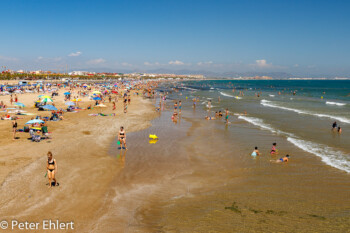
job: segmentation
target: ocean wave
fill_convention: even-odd
[[[313,154],[321,158],[322,161],[328,165],[347,172],[348,173],[350,173],[350,161],[347,160],[348,155],[345,155],[343,152],[339,151],[335,151],[334,149],[327,146],[316,143],[303,140],[290,137],[288,137],[287,140],[299,148],[305,151]]]
[[[346,105],[346,103],[342,103],[334,102],[327,101],[326,104],[331,105],[344,106]]]
[[[222,92],[219,92],[220,94],[224,96],[238,99],[242,99],[242,97],[230,95]]]
[[[314,113],[302,110],[285,107],[277,105],[270,101],[263,99],[262,101],[261,99],[261,104],[264,106],[281,109],[289,111],[292,111],[297,113],[300,114],[310,115],[319,117],[324,118],[328,118],[339,121],[341,122],[350,124],[350,119],[344,117],[334,116],[323,114]]]
[[[252,117],[242,116],[238,116],[239,119],[242,119],[264,130],[267,130],[273,133],[281,135],[286,136],[288,141],[295,145],[297,147],[305,151],[313,154],[321,158],[324,163],[331,166],[344,171],[350,173],[350,161],[347,160],[348,155],[347,155],[340,151],[337,151],[334,149],[325,145],[320,144],[296,138],[296,136],[290,133],[284,132],[280,130],[275,129],[270,125],[266,123],[261,119]]]
[[[273,95],[269,94],[270,97],[275,97],[275,95]]]
[[[218,92],[222,95],[228,97],[234,98],[234,96],[221,92]]]
[[[242,116],[238,116],[239,119],[242,119],[252,124],[261,128],[262,129],[267,130],[271,132],[279,135],[290,136],[294,136],[294,135],[274,128],[270,125],[266,123],[261,119],[253,117]]]

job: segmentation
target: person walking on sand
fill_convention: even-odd
[[[58,168],[57,163],[55,159],[53,159],[53,156],[51,151],[50,150],[47,154],[48,159],[47,164],[47,173],[49,181],[49,188],[52,187],[52,181],[54,181],[54,185],[58,185],[57,181],[56,180],[55,176],[57,173]]]
[[[18,101],[18,98],[16,93],[15,95],[15,103],[19,102]]]
[[[17,139],[16,138],[16,134],[18,123],[17,125],[16,117],[14,117],[12,122],[13,132],[13,140]]]
[[[116,105],[114,101],[113,104],[113,110],[112,108],[113,111],[116,110]]]
[[[127,151],[126,142],[126,134],[123,126],[121,126],[120,129],[118,136],[118,139],[120,143],[121,149],[123,149],[123,144],[124,146]]]
[[[11,93],[10,99],[10,103],[12,106],[13,102],[13,98]]]

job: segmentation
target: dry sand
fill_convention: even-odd
[[[112,179],[118,172],[120,165],[108,153],[109,145],[118,132],[121,125],[123,125],[127,133],[133,131],[144,129],[150,126],[150,122],[156,115],[150,102],[132,94],[132,101],[128,108],[128,113],[124,115],[121,100],[117,105],[116,116],[88,116],[89,113],[99,113],[101,109],[86,110],[76,113],[65,113],[64,120],[57,122],[48,122],[48,128],[52,135],[52,139],[47,139],[38,143],[30,141],[28,133],[17,133],[18,140],[12,140],[12,125],[10,120],[0,120],[0,141],[1,145],[0,160],[0,208],[0,216],[6,220],[11,220],[40,222],[44,219],[50,219],[64,221],[74,221],[76,229],[81,229],[89,225],[96,212],[103,203],[104,197]],[[45,177],[47,156],[47,151],[52,151],[58,165],[57,179],[61,186],[48,189],[48,181]],[[33,107],[33,103],[37,98],[38,94],[19,94],[19,101],[27,106],[24,110],[38,114],[42,116],[49,115],[49,111],[39,112]],[[60,90],[60,96],[54,98],[56,107],[65,107],[62,94],[67,90]],[[19,116],[18,125],[20,129],[32,116]],[[106,103],[107,107],[101,110],[104,114],[112,113],[112,104]],[[79,105],[84,107],[94,103],[86,98]],[[0,99],[9,105],[9,96],[1,96]]]

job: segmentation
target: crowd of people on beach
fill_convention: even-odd
[[[156,95],[154,89],[158,86],[158,81],[142,81],[134,80],[132,81],[103,82],[81,83],[74,82],[66,83],[44,82],[19,86],[6,83],[0,86],[0,95],[9,95],[9,102],[7,105],[3,99],[0,103],[0,111],[5,113],[0,120],[11,120],[12,136],[12,140],[20,139],[17,133],[29,133],[29,138],[34,142],[39,142],[44,139],[52,139],[52,133],[48,131],[48,122],[65,120],[64,114],[68,113],[75,113],[96,108],[100,109],[99,114],[87,114],[90,116],[116,116],[116,113],[108,114],[101,113],[101,109],[107,106],[103,104],[110,104],[114,113],[117,109],[118,98],[123,100],[122,105],[124,114],[128,114],[128,107],[131,103],[131,95],[137,96],[141,95],[148,98]],[[50,115],[43,116],[32,112],[33,108],[25,108],[25,105],[19,102],[18,94],[35,93],[41,94],[35,102],[34,106],[37,110],[42,111],[50,110]],[[49,187],[58,185],[56,180],[57,168],[57,163],[53,156],[52,152],[48,151],[47,155],[48,159],[46,168],[49,181]],[[126,133],[124,127],[121,125],[117,140],[121,150],[127,150],[126,141]],[[56,105],[61,105],[55,102],[54,98],[60,95],[63,91],[67,91],[64,94],[64,104],[67,105],[67,109],[61,108],[57,109]],[[24,119],[29,115],[33,115],[27,123],[22,127],[19,126],[18,119]],[[87,107],[78,106],[80,102],[88,103]],[[94,105],[87,102],[93,101]]]

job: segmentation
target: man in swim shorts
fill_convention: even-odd
[[[277,160],[270,160],[270,162],[281,163],[290,161],[289,160],[289,155],[287,154],[286,156]]]

